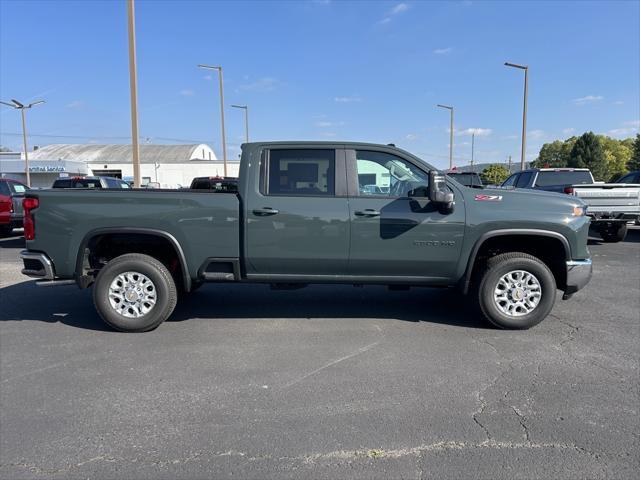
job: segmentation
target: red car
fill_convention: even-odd
[[[21,228],[23,225],[23,218],[22,201],[24,194],[28,187],[17,181],[5,178],[0,178],[0,236],[9,235],[14,228]]]

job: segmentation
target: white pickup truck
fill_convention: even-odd
[[[592,227],[597,231],[605,242],[618,242],[624,240],[627,232],[627,222],[640,220],[640,172],[633,172],[624,176],[616,183],[598,183],[573,185],[571,189],[572,194],[579,197],[588,204],[587,213],[591,218]]]

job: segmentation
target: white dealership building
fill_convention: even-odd
[[[29,153],[29,164],[32,187],[50,187],[57,177],[93,175],[109,176],[129,180],[133,178],[132,145],[62,144],[54,144],[41,147]],[[142,185],[152,182],[158,183],[161,188],[173,188],[189,186],[194,177],[205,176],[224,176],[224,162],[218,159],[210,146],[204,144],[168,145],[146,145],[140,145],[140,162]],[[5,176],[24,181],[24,155],[19,159],[8,159],[0,161],[0,173]],[[227,176],[238,177],[239,160],[227,160]]]

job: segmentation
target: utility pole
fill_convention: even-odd
[[[134,188],[140,188],[140,167],[138,135],[137,93],[137,78],[136,55],[135,18],[135,11],[134,0],[127,0],[128,24],[129,67],[130,79],[131,126],[132,136],[132,155],[134,183]]]
[[[30,175],[28,153],[28,149],[26,119],[26,110],[31,108],[39,104],[45,103],[44,100],[37,101],[26,105],[14,99],[11,100],[12,103],[4,102],[0,101],[0,103],[13,108],[21,111],[21,115],[23,135],[23,144],[25,160],[25,169],[26,183],[28,187],[31,187],[30,179]]]
[[[511,155],[509,155],[508,160],[508,166],[509,174],[511,174],[512,159]]]
[[[221,120],[221,124],[222,146],[223,154],[224,176],[227,177],[227,159],[226,140],[225,131],[224,108],[223,79],[223,72],[221,66],[216,66],[200,64],[197,66],[205,69],[209,69],[218,71],[219,77],[220,110]]]
[[[452,106],[448,106],[439,104],[436,106],[438,107],[450,110],[450,134],[449,157],[449,169],[451,170],[453,167],[453,143],[454,121],[454,109]]]
[[[249,131],[248,110],[248,106],[246,105],[231,105],[231,107],[241,109],[243,109],[245,113],[245,142],[249,144]]]
[[[526,144],[526,132],[527,110],[528,84],[528,66],[515,64],[507,62],[505,62],[505,66],[513,67],[524,70],[524,90],[523,113],[522,131],[521,154],[521,170],[525,170]]]

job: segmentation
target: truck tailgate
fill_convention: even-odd
[[[595,213],[610,213],[640,214],[640,185],[628,184],[600,184],[584,185],[573,185],[573,194],[579,197],[588,204],[588,211]]]

